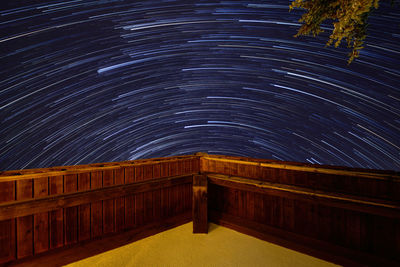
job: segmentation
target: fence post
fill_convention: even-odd
[[[193,214],[193,233],[207,233],[208,231],[207,205],[207,176],[203,174],[193,175]]]

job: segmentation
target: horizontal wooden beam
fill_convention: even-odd
[[[367,178],[380,179],[386,180],[389,179],[394,180],[400,183],[400,175],[395,173],[391,174],[382,173],[369,171],[356,171],[348,170],[332,169],[320,167],[304,166],[293,165],[282,163],[265,163],[261,162],[240,160],[223,158],[208,156],[204,156],[201,158],[208,160],[221,162],[242,164],[249,165],[253,165],[257,166],[270,168],[290,170],[307,172],[316,173],[337,175],[352,176]]]
[[[389,217],[396,218],[400,218],[400,203],[396,202],[369,198],[343,194],[339,194],[295,186],[280,184],[257,180],[216,174],[208,174],[207,176],[210,183],[226,187],[247,191],[263,193],[271,195],[295,199],[341,208]]]
[[[46,212],[63,208],[71,207],[94,202],[145,192],[152,191],[159,189],[176,185],[192,183],[192,175],[186,175],[180,176],[156,179],[125,185],[121,185],[102,188],[90,191],[86,191],[66,194],[53,195],[29,200],[6,202],[0,204],[0,221],[20,217],[38,213]]]

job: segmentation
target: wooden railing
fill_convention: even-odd
[[[168,221],[171,225],[177,225],[190,221],[192,217],[191,211],[192,205],[192,175],[199,173],[199,158],[195,156],[182,156],[167,158],[74,166],[0,172],[0,264],[18,259],[22,259],[54,249],[67,246],[92,239],[97,239],[112,234],[143,227],[147,230],[152,230],[145,226],[152,224],[156,227]]]
[[[378,171],[238,157],[211,155],[200,153],[194,155],[144,160],[27,170],[0,172],[0,263],[31,258],[35,255],[95,239],[129,231],[133,229],[153,234],[167,225],[176,226],[193,220],[193,233],[206,233],[208,220],[272,242],[342,264],[395,265],[400,262],[400,174],[392,171]]]
[[[281,162],[234,157],[205,155],[200,160],[200,170],[208,179],[208,209],[210,221],[235,229],[242,232],[345,265],[352,265],[357,262],[372,266],[381,266],[398,265],[400,261],[400,176],[397,172],[333,167],[286,162]]]

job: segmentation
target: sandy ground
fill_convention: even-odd
[[[188,223],[183,225],[110,251],[67,265],[68,267],[89,266],[180,266],[241,266],[245,267],[270,266],[294,266],[298,267],[305,266],[337,266],[337,265],[258,239],[215,224],[209,224],[209,234],[192,234],[192,223]]]

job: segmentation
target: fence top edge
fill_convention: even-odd
[[[23,180],[35,178],[48,177],[67,175],[73,175],[77,174],[101,171],[108,170],[112,170],[129,167],[134,167],[146,165],[155,165],[167,162],[181,161],[194,159],[199,157],[195,155],[183,155],[181,156],[176,156],[161,158],[144,159],[127,161],[117,162],[98,163],[83,165],[61,166],[45,168],[32,169],[14,170],[0,171],[0,182]]]

